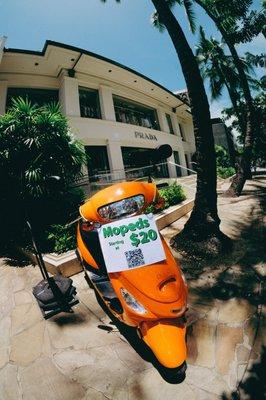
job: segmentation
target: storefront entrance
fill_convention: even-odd
[[[109,163],[106,146],[85,146],[86,152],[88,159],[87,163],[88,169],[89,181],[94,182],[101,180],[101,175],[109,173],[110,171]]]
[[[151,173],[152,176],[156,174],[156,177],[162,178],[169,177],[169,173],[167,165],[167,160],[165,159],[160,160],[156,166],[156,171],[153,171],[152,163],[147,160],[147,157],[140,155],[148,150],[145,148],[125,147],[121,147],[122,155],[127,179],[134,179],[142,177],[147,176]]]

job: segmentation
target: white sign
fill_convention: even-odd
[[[152,214],[146,215],[145,214],[127,218],[104,225],[98,230],[100,242],[106,266],[108,272],[117,272],[131,269],[155,263],[165,259],[166,258],[161,239],[154,218]]]

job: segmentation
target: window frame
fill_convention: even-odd
[[[178,123],[179,127],[180,135],[182,139],[182,141],[186,142],[186,138],[182,123],[180,122]]]
[[[101,119],[102,119],[102,114],[101,110],[99,94],[99,90],[98,89],[90,88],[82,86],[79,85],[78,88],[79,101],[80,111],[80,117],[82,118]],[[82,109],[80,93],[81,91],[86,92],[95,93],[96,95],[96,104],[97,116],[90,116],[82,115]]]
[[[40,107],[53,102],[59,103],[59,89],[57,88],[46,88],[34,87],[8,86],[7,91],[5,108],[6,112],[11,105],[11,99],[13,98],[17,98],[21,97],[25,99],[27,97],[32,104],[37,104],[39,108]],[[41,92],[50,92],[51,96],[53,91],[54,94],[56,94],[55,98],[50,100],[39,103],[31,101],[30,92],[34,93],[35,91],[35,96],[38,91]],[[15,94],[9,93],[13,91],[13,90],[22,91],[22,93]]]
[[[157,112],[156,108],[151,107],[141,103],[134,100],[129,99],[119,95],[113,94],[113,102],[116,120],[118,122],[135,125],[135,126],[139,126],[148,129],[158,130],[161,131]],[[122,107],[120,106],[115,104],[115,100],[121,101],[132,105],[134,108],[134,106],[149,110],[154,113],[154,122],[151,123],[152,126],[147,126],[135,123],[134,121],[128,122],[121,121],[117,119],[117,113],[116,109],[120,107],[121,109]],[[141,111],[133,110],[133,113],[141,113]],[[126,111],[127,110],[131,111],[130,108],[124,107]]]
[[[169,113],[165,113],[168,126],[169,129],[169,133],[173,135],[175,134],[175,133],[172,121],[171,116]]]

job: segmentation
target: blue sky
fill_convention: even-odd
[[[35,50],[41,50],[46,39],[52,40],[83,48],[113,59],[146,75],[171,90],[180,90],[186,87],[177,56],[167,33],[160,34],[150,23],[150,16],[153,10],[153,6],[151,0],[122,0],[120,5],[113,0],[109,0],[104,4],[97,0],[0,0],[0,36],[4,35],[8,37],[6,45],[8,47]],[[196,8],[198,26],[203,25],[208,36],[212,35],[219,39],[219,35],[214,25],[200,9]],[[184,12],[179,6],[176,13],[190,44],[193,49],[198,39],[198,34],[192,35],[188,26]],[[239,48],[239,52],[250,51],[254,53],[260,53],[265,51],[265,40],[260,36],[251,43]],[[224,93],[221,100],[211,103],[211,111],[213,117],[220,115],[220,110],[229,104],[228,96]],[[254,7],[258,8],[261,1],[255,0]]]

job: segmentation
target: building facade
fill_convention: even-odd
[[[152,149],[162,144],[171,144],[174,153],[169,160],[173,163],[163,164],[159,167],[161,175],[172,177],[188,174],[186,168],[191,168],[191,157],[195,150],[192,120],[188,103],[180,96],[169,91],[160,85],[139,73],[106,58],[78,48],[47,40],[42,52],[17,49],[3,49],[0,65],[0,114],[4,114],[12,102],[13,97],[27,97],[33,102],[41,105],[50,101],[59,101],[63,112],[67,117],[73,132],[84,144],[89,157],[88,172],[90,180],[96,180],[101,176],[109,174],[114,179],[122,178],[127,174],[137,173],[148,164],[144,158],[140,164],[136,165],[136,155],[141,161],[141,152],[145,149]],[[179,164],[185,168],[179,168],[173,164]]]

